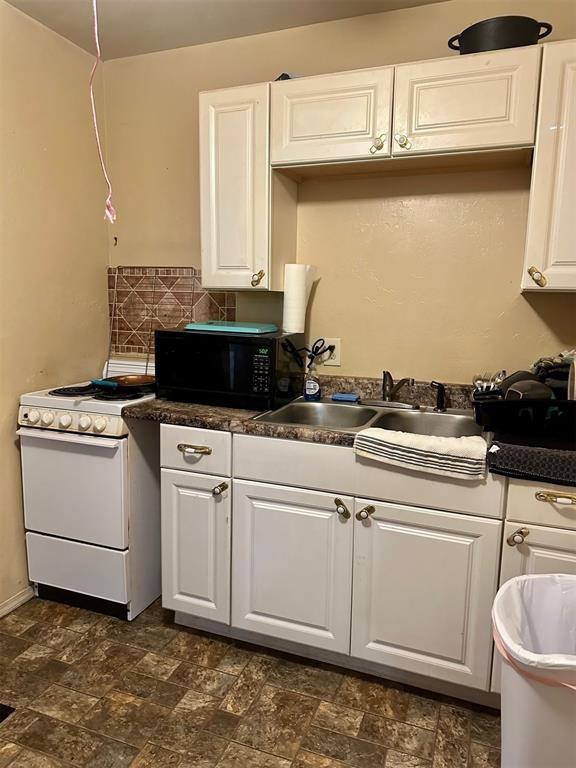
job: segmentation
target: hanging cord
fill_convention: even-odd
[[[300,368],[304,368],[304,364],[300,356],[304,351],[310,363],[305,367],[310,368],[311,364],[314,363],[316,358],[322,356],[327,353],[332,354],[335,349],[335,345],[326,345],[325,338],[319,338],[313,343],[311,348],[305,346],[297,349],[294,344],[288,339],[281,343],[285,352],[291,355]]]
[[[112,185],[107,171],[102,149],[98,125],[93,85],[95,74],[99,65],[102,61],[101,56],[98,25],[98,21],[97,0],[92,0],[93,17],[94,27],[94,35],[96,50],[96,58],[90,74],[89,82],[89,86],[92,114],[99,159],[102,170],[108,189],[108,193],[105,203],[105,218],[111,223],[116,222],[116,211],[112,202]]]
[[[316,358],[321,357],[327,353],[332,354],[335,349],[335,345],[326,345],[325,338],[319,338],[312,344],[311,349],[305,348],[308,354],[307,356],[309,361],[308,366],[307,366],[309,370],[315,362]]]

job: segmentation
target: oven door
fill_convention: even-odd
[[[25,523],[27,530],[124,550],[128,546],[127,439],[113,439],[62,433],[48,430],[21,428],[18,432],[21,442]]]

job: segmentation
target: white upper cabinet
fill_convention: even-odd
[[[234,480],[232,599],[232,626],[264,635],[347,654],[349,650],[351,601],[353,522],[351,515],[354,500],[348,497],[280,486]]]
[[[356,498],[352,635],[351,656],[470,687],[488,690],[492,655],[490,611],[497,584],[502,523],[494,520]]]
[[[576,290],[576,41],[545,44],[544,50],[536,146],[532,173],[526,251],[522,286],[524,290],[552,291],[557,290]]]
[[[434,153],[532,145],[534,141],[540,58],[540,47],[533,46],[402,65],[395,68],[393,135],[392,152],[394,156],[418,153]]]
[[[274,82],[271,86],[271,164],[318,163],[362,158],[367,159],[384,157],[390,155],[390,133],[393,78],[393,67],[373,69]]]
[[[270,215],[268,136],[269,130],[269,84],[265,83],[210,92],[200,93],[200,157],[202,280],[204,286],[212,288],[268,288],[269,274],[269,225]]]

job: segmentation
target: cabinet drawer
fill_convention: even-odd
[[[511,479],[509,483],[507,518],[511,520],[572,530],[576,530],[576,488],[515,479]],[[550,499],[536,496],[541,493],[550,494]],[[559,498],[557,502],[553,497]]]
[[[128,551],[118,551],[53,537],[27,532],[26,537],[29,577],[31,581],[80,593],[120,603],[128,603]]]
[[[228,432],[170,425],[161,425],[161,466],[165,468],[194,471],[211,474],[230,476],[231,472],[231,434]]]

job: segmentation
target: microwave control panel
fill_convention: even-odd
[[[270,383],[271,351],[269,347],[263,346],[257,350],[253,357],[252,391],[258,394],[268,394],[270,390]]]

